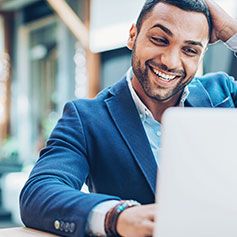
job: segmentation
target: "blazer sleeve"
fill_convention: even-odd
[[[49,139],[46,147],[40,152],[40,157],[32,171],[29,178],[21,192],[20,197],[20,208],[22,221],[26,226],[54,233],[58,235],[77,237],[85,236],[85,232],[87,219],[90,212],[95,205],[107,200],[119,200],[118,197],[100,194],[90,193],[84,193],[80,191],[82,186],[89,174],[89,169],[87,153],[87,146],[82,124],[78,113],[73,103],[69,101],[64,108],[63,116],[58,122]]]

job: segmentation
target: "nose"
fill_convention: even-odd
[[[162,53],[161,58],[161,63],[166,66],[169,70],[176,70],[181,68],[181,60],[179,52],[177,49],[169,49],[171,48],[167,49]]]

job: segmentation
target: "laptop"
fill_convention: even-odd
[[[156,197],[158,206],[156,214],[156,223],[154,237],[237,237],[237,110],[233,109],[181,108],[171,108],[166,111],[163,118],[163,122],[161,143],[160,166],[157,179],[157,195]]]

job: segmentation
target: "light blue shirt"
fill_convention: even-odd
[[[151,113],[142,102],[139,98],[132,86],[131,82],[132,74],[132,69],[130,68],[127,73],[127,78],[129,89],[131,93],[132,97],[137,108],[143,125],[151,147],[153,153],[159,168],[159,161],[160,139],[160,131],[161,127],[159,122],[156,121]],[[104,223],[105,217],[107,212],[119,202],[111,199],[111,201],[106,201],[99,204],[93,208],[89,215],[87,223],[87,233],[91,233],[97,236],[105,236]],[[233,51],[237,54],[237,34],[233,35],[225,44]],[[189,94],[188,88],[186,87],[181,98],[180,105],[178,106],[184,106],[184,103]]]
[[[161,126],[160,122],[154,119],[154,118],[151,112],[146,106],[140,99],[134,89],[131,82],[132,81],[133,73],[132,68],[130,68],[127,73],[126,75],[126,79],[128,83],[128,86],[134,102],[138,111],[142,123],[148,139],[155,159],[159,169],[159,156],[160,148]],[[188,86],[187,88],[186,86],[181,97],[180,103],[179,106],[183,107],[184,103],[187,98],[189,94]]]

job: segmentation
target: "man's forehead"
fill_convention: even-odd
[[[203,13],[199,12],[184,10],[176,6],[162,2],[158,2],[147,16],[145,20],[154,19],[161,19],[165,20],[169,19],[182,20],[186,20],[187,17],[190,20],[194,19],[194,20],[198,19],[196,18],[206,20],[206,22],[208,25],[206,17]]]
[[[183,32],[188,35],[201,35],[205,38],[207,37],[208,39],[208,23],[205,15],[202,13],[191,11],[186,11],[175,6],[161,2],[159,2],[152,10],[148,15],[144,21],[143,24],[145,24],[147,29],[151,29],[158,24],[161,24],[167,27],[174,34],[178,32],[178,31]]]

